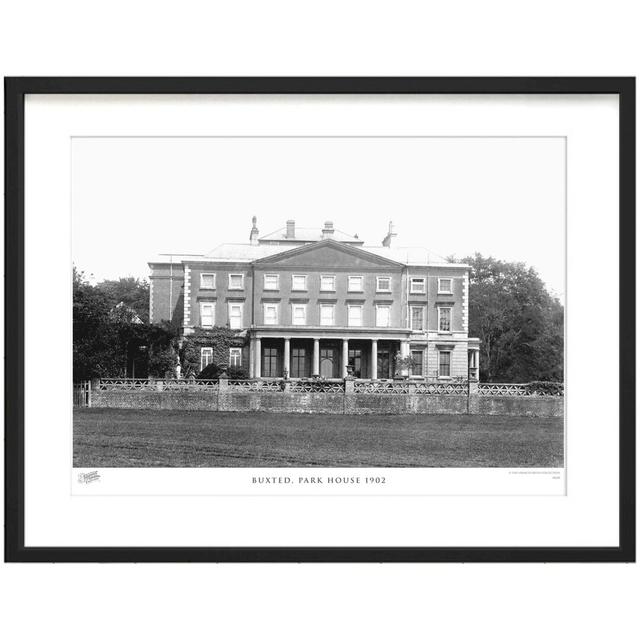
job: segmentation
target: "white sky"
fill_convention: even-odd
[[[321,227],[325,220],[332,220],[337,228],[360,237],[367,244],[380,244],[391,219],[396,226],[398,246],[424,246],[441,255],[462,257],[477,252],[504,260],[524,262],[534,267],[555,294],[564,302],[565,256],[565,155],[563,138],[74,138],[72,152],[73,261],[77,267],[98,279],[148,275],[147,259],[164,252],[205,253],[222,242],[247,242],[253,214],[263,235],[283,226],[290,217],[300,226]]]

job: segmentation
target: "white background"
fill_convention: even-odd
[[[538,2],[534,3],[488,2],[429,3],[325,2],[306,7],[296,2],[192,3],[150,3],[112,2],[98,7],[76,2],[39,3],[22,2],[0,16],[2,72],[7,75],[172,75],[564,75],[634,75],[638,73],[637,19],[631,2]],[[582,565],[500,566],[53,566],[2,566],[3,622],[12,638],[213,637],[318,637],[591,638],[632,636],[638,627],[637,612],[639,573],[637,566]]]

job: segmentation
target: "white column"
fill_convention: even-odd
[[[255,338],[251,337],[249,347],[249,375],[252,379],[255,375],[254,367],[255,369]]]
[[[400,349],[400,353],[401,357],[406,358],[409,354],[409,341],[401,341]],[[401,375],[407,376],[409,372],[407,364],[402,366],[401,372],[400,370]]]
[[[378,375],[377,370],[377,339],[372,339],[371,348],[371,378],[376,379]]]
[[[320,371],[320,364],[319,343],[319,339],[314,339],[313,356],[313,366],[312,375],[319,375]]]
[[[344,379],[347,375],[348,357],[348,339],[343,339],[342,360],[342,376]]]
[[[254,360],[254,374],[256,378],[261,377],[261,341],[260,337],[255,339]]]
[[[288,338],[284,338],[284,362],[283,367],[287,370],[287,374],[290,378],[291,373],[290,358],[290,338],[286,337]],[[283,373],[284,375],[284,370]]]

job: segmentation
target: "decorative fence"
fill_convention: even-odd
[[[249,411],[351,414],[458,414],[517,415],[555,417],[563,415],[564,408],[563,397],[546,397],[563,395],[562,385],[550,383],[500,384],[453,380],[445,381],[418,380],[310,379],[258,379],[242,380],[222,378],[218,380],[174,379],[153,380],[145,379],[120,379],[108,378],[74,386],[74,406],[95,408],[197,410],[228,412],[245,412]]]
[[[463,396],[473,395],[501,397],[546,396],[564,396],[563,383],[540,382],[524,383],[481,383],[462,381],[376,380],[357,379],[352,380],[300,379],[252,379],[248,380],[212,379],[164,379],[160,380],[141,378],[103,378],[92,382],[95,391],[130,391],[143,390],[163,392],[174,391],[193,391],[201,389],[223,392],[254,392],[258,393],[271,392],[342,394],[347,393],[381,395],[440,395]],[[85,382],[74,385],[74,406],[87,406],[89,400],[84,400],[90,393],[90,382]]]

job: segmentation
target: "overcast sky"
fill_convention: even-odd
[[[564,303],[565,253],[565,169],[564,138],[74,138],[72,145],[73,264],[98,280],[130,275],[148,277],[147,261],[156,254],[167,252],[203,253],[224,242],[247,242],[253,214],[263,235],[283,226],[290,217],[300,226],[321,227],[325,220],[332,220],[337,228],[360,237],[367,244],[380,244],[391,219],[396,226],[398,246],[424,246],[436,253],[461,257],[478,252],[508,261],[522,261],[535,268],[549,287]]]

